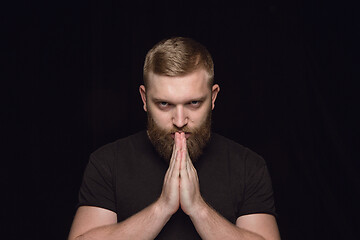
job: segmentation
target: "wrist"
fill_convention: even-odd
[[[166,219],[166,221],[168,221],[174,213],[172,210],[171,212],[165,202],[160,199],[158,199],[154,204],[154,208],[155,214],[161,217]]]
[[[194,204],[193,208],[191,212],[189,212],[188,216],[191,218],[195,218],[206,216],[207,212],[208,212],[210,207],[208,205],[202,198],[195,204]]]

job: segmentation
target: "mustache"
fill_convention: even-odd
[[[173,125],[171,129],[167,131],[169,132],[167,133],[175,134],[176,132],[180,132],[189,133],[193,132],[193,130],[187,126],[188,125],[182,127],[178,127],[174,125]]]

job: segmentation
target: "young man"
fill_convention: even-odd
[[[86,169],[79,196],[80,202],[69,236],[69,240],[78,239],[215,239],[280,239],[276,221],[271,181],[264,160],[252,151],[230,140],[211,132],[211,113],[214,108],[216,99],[220,89],[217,84],[213,84],[214,74],[213,61],[205,47],[191,39],[178,37],[162,41],[153,47],[147,54],[144,66],[144,85],[140,86],[140,93],[148,119],[148,130],[144,131],[104,146],[93,153]]]

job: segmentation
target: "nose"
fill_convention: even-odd
[[[172,119],[173,124],[178,128],[181,128],[187,125],[188,121],[188,117],[186,111],[185,111],[183,106],[176,106],[176,109],[175,107]]]

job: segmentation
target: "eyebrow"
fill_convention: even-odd
[[[204,101],[206,100],[206,96],[202,96],[202,97],[193,98],[188,101],[185,102],[200,101]],[[170,103],[172,102],[165,99],[159,98],[153,97],[155,98],[151,98],[152,101],[157,102],[165,102]]]

